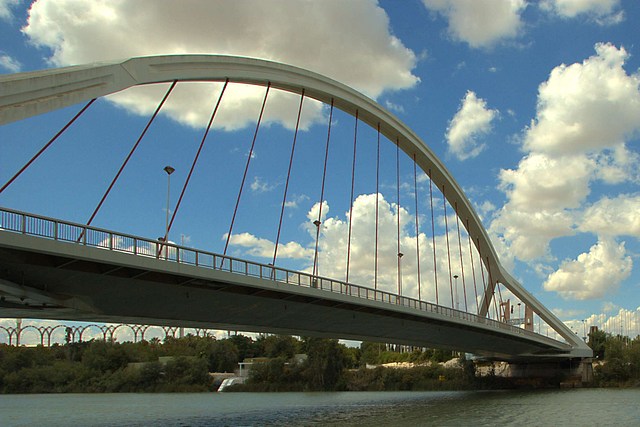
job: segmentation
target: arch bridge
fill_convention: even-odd
[[[63,145],[65,136],[98,99],[137,86],[162,85],[168,89],[112,180],[104,183],[107,189],[86,222],[70,221],[8,207],[0,208],[0,316],[197,327],[367,340],[457,350],[500,359],[529,359],[591,357],[591,349],[508,273],[500,262],[481,220],[456,180],[428,146],[400,120],[371,99],[342,84],[315,73],[284,64],[249,58],[211,55],[180,55],[133,58],[127,60],[0,76],[0,124],[7,126],[77,104],[87,104],[22,166],[17,164],[0,189],[0,206],[28,171],[40,162],[54,143]],[[118,188],[125,169],[175,88],[192,81],[216,84],[218,97],[175,206],[167,212],[165,235],[155,239],[94,226],[93,221]],[[213,133],[216,116],[225,108],[224,91],[233,85],[263,86],[265,93],[235,200],[222,206],[231,218],[222,251],[206,251],[172,243],[168,237],[194,171],[201,172],[200,154]],[[290,150],[284,157],[289,160],[282,198],[273,197],[279,216],[270,255],[256,261],[229,254],[229,248],[238,243],[237,219],[247,198],[246,179],[258,160],[253,149],[265,131],[260,125],[271,92],[284,92],[298,97],[296,125]],[[299,249],[307,262],[297,268],[285,267],[281,237],[286,226],[285,208],[292,202],[288,187],[296,185],[296,161],[323,171],[314,184],[321,194],[306,223],[311,239]],[[348,148],[350,173],[336,186],[351,189],[346,221],[331,220],[321,213],[328,198],[325,185],[331,178],[331,149],[339,143]],[[304,100],[321,102],[327,130],[312,162],[297,160],[296,141],[303,139],[299,126]],[[355,195],[356,165],[363,157],[375,160],[375,190],[368,194]],[[367,232],[372,246],[366,254],[355,242],[366,242],[353,207],[367,199],[374,208],[365,213],[376,220]],[[411,165],[412,194],[401,204],[400,162]],[[328,247],[329,224],[342,224],[341,248]],[[385,196],[379,171],[388,157],[393,187]],[[344,276],[336,277],[335,258],[329,258],[332,249],[344,252]],[[397,227],[397,233],[389,251],[389,231]],[[348,117],[353,125],[348,139],[344,137],[346,125]],[[384,212],[397,224],[383,222]],[[4,141],[7,147],[20,141]],[[165,169],[170,180],[173,168]]]

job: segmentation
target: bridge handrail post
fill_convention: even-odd
[[[26,220],[26,216],[25,214],[21,214],[21,228],[22,234],[27,234]]]

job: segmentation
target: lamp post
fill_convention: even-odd
[[[398,273],[398,297],[399,299],[402,295],[402,266],[401,261],[404,254],[402,252],[398,252],[397,257],[398,255],[398,265],[397,269]]]
[[[521,302],[519,302],[517,303],[518,307],[518,320],[519,324],[523,323],[521,321],[522,318],[521,317]]]
[[[312,286],[317,289],[318,279],[318,273],[319,269],[318,260],[318,242],[320,230],[321,223],[322,222],[318,219],[313,222],[316,228],[316,248],[314,256],[313,275],[313,279]]]
[[[170,176],[175,170],[174,168],[168,165],[169,166],[165,166],[163,170],[167,173],[167,196],[166,215],[165,232],[164,236],[165,250],[165,257],[168,258],[168,249],[166,245],[169,240],[169,222],[170,200]]]
[[[586,343],[587,338],[586,331],[586,319],[584,319],[582,320],[583,326],[583,339]]]
[[[456,310],[459,310],[459,301],[458,297],[457,280],[459,276],[456,273],[453,277],[454,279],[454,292],[455,304]]]

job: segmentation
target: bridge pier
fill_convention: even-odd
[[[562,388],[576,388],[590,384],[593,380],[593,375],[592,358],[571,358],[569,359],[526,362],[510,362],[500,375],[506,377],[514,379],[514,383],[523,385],[541,383],[545,383],[551,385],[557,385]]]

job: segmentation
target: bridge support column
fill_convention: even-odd
[[[575,358],[558,361],[544,362],[532,362],[510,363],[508,368],[505,373],[508,377],[516,379],[521,379],[524,385],[530,380],[533,384],[536,380],[550,384],[557,382],[561,388],[576,388],[591,383],[593,380],[592,358]]]
[[[493,362],[488,365],[480,362],[480,366],[476,367],[481,376],[493,375],[507,379],[504,386],[539,388],[543,387],[578,388],[590,384],[593,380],[592,358],[574,358],[570,359],[540,361],[518,362]]]
[[[582,384],[588,384],[593,382],[593,371],[592,358],[585,358],[581,360],[580,366],[582,378]]]

